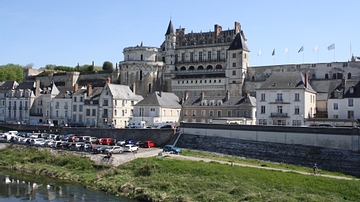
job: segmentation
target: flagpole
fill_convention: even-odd
[[[304,62],[304,51],[302,51],[303,53],[303,64]]]

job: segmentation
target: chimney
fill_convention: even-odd
[[[185,93],[185,102],[188,98],[188,90],[186,90]]]
[[[35,89],[35,95],[37,98],[40,94],[40,80],[38,79],[36,79],[36,83],[35,86],[36,84]]]
[[[247,91],[245,91],[245,96],[244,94],[245,98],[247,98],[249,97],[249,92]]]
[[[132,84],[132,91],[135,95],[136,93],[136,85],[134,81]]]
[[[235,29],[235,34],[239,33],[241,29],[241,26],[239,22],[235,22],[234,31]]]
[[[109,85],[111,82],[111,78],[109,76],[106,80],[106,81]]]
[[[308,73],[305,73],[305,88],[308,88]]]
[[[90,96],[92,93],[92,86],[93,85],[89,84],[87,86],[87,96]]]
[[[47,90],[47,88],[45,87],[43,87],[43,94],[45,94]]]
[[[218,35],[219,37],[220,32],[221,34],[222,28],[220,25],[216,24],[214,26],[215,39]]]
[[[342,88],[343,87],[347,86],[346,85],[346,80],[344,76],[341,81]]]
[[[201,92],[201,100],[204,100],[204,92]]]
[[[159,97],[163,96],[162,95],[162,91],[159,91]]]
[[[74,87],[74,92],[78,91],[78,87],[79,87],[77,82],[76,84],[75,82]]]
[[[230,94],[228,90],[226,93],[226,100],[229,100],[230,96]]]

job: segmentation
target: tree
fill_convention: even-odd
[[[103,64],[103,70],[113,70],[114,68],[112,63],[108,61],[105,61]]]

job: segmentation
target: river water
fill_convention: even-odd
[[[51,179],[39,176],[34,176],[27,174],[5,171],[0,170],[0,201],[12,202],[25,201],[31,201],[42,202],[46,201],[61,202],[74,202],[78,201],[101,202],[135,202],[136,200],[128,199],[105,194],[105,193],[96,191],[88,190],[81,186],[67,182]]]

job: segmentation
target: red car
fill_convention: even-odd
[[[105,145],[109,145],[113,142],[113,138],[102,138],[100,144]]]
[[[144,141],[144,142],[141,146],[146,148],[155,147],[156,147],[156,145],[154,141],[150,140],[148,140]]]

